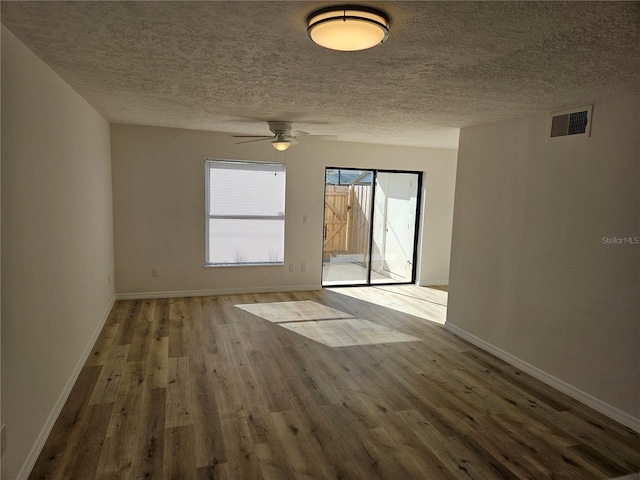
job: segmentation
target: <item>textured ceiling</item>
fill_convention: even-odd
[[[584,105],[608,96],[640,92],[639,2],[366,2],[387,12],[391,19],[390,37],[384,45],[362,52],[334,52],[317,47],[307,38],[305,19],[310,12],[330,2],[239,2],[2,2],[1,22],[111,122],[165,126],[250,134],[269,134],[266,120],[291,120],[296,128],[316,134],[338,134],[340,140],[456,148],[459,127]]]

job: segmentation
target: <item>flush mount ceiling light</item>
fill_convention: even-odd
[[[387,39],[389,32],[389,18],[381,11],[367,7],[346,5],[328,7],[317,10],[310,14],[307,19],[308,28],[307,32],[312,42],[329,49],[343,51],[355,51],[367,49],[382,43]]]

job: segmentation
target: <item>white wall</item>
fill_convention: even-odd
[[[591,138],[573,137],[547,139],[548,114],[463,129],[460,136],[447,326],[505,354],[531,367],[548,380],[558,380],[561,387],[631,426],[640,427],[640,349],[639,280],[640,248],[639,244],[603,245],[602,237],[636,237],[640,235],[640,134],[640,98],[614,98],[594,104]]]
[[[252,291],[317,288],[321,285],[324,170],[326,166],[347,167],[386,168],[424,171],[424,185],[426,189],[426,225],[421,245],[422,254],[419,278],[422,283],[447,283],[457,152],[449,150],[397,147],[314,140],[306,140],[278,155],[268,142],[233,145],[235,140],[226,134],[155,127],[111,125],[115,230],[116,290],[119,294],[138,294],[151,292]],[[287,162],[285,266],[204,268],[204,224],[203,161],[205,157]],[[152,277],[152,267],[160,267],[160,277]],[[310,264],[307,273],[300,270],[302,261]],[[296,265],[295,273],[288,270],[290,262]],[[309,215],[309,223],[303,224],[303,215]]]
[[[0,425],[2,425],[2,413],[1,400],[2,396],[1,379],[1,373],[2,369],[1,360],[2,357],[1,352],[1,323],[2,325],[1,318],[2,307],[1,300],[1,260],[0,262]],[[0,252],[1,250],[1,185],[1,174],[0,177]],[[1,36],[0,34],[0,80],[1,78],[1,56],[2,58],[1,51],[2,51],[1,47],[2,43]],[[2,460],[0,456],[0,478],[2,475]],[[0,146],[1,144],[1,130],[1,113],[0,116]],[[1,147],[0,149],[0,171],[1,169]],[[1,98],[2,96],[0,92],[0,112],[1,110]]]
[[[2,50],[2,244],[2,422],[6,423],[8,447],[3,459],[2,479],[15,479],[22,467],[26,474],[40,444],[44,440],[89,349],[111,303],[114,293],[108,277],[113,278],[113,241],[109,125],[103,118],[3,26],[1,46]]]

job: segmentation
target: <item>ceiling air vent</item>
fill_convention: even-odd
[[[574,135],[582,135],[589,136],[590,130],[592,105],[584,107],[553,113],[551,114],[550,133],[550,138]]]

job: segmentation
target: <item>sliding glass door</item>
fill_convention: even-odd
[[[419,175],[415,173],[378,172],[376,177],[372,240],[371,283],[411,283],[414,279],[414,259],[416,239],[417,201]]]
[[[415,280],[415,265],[419,200],[421,188],[421,173],[413,172],[327,168],[325,174],[325,216],[323,238],[323,286],[410,283]]]
[[[323,285],[361,285],[369,282],[371,204],[374,182],[374,172],[370,170],[326,169],[325,178],[325,204],[323,242]]]

